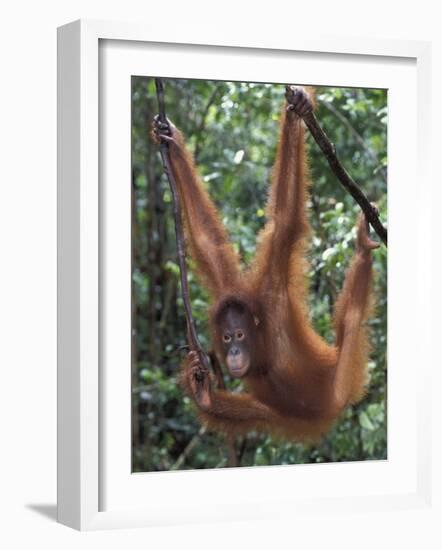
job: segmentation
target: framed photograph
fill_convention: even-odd
[[[192,44],[183,35],[169,42],[140,26],[79,20],[58,29],[58,208],[59,212],[58,521],[81,530],[246,519],[281,518],[331,507],[338,511],[425,507],[431,496],[429,401],[425,396],[429,381],[430,244],[432,240],[427,218],[430,190],[425,159],[429,106],[426,83],[429,78],[429,44],[332,38],[310,41],[301,36],[270,46],[256,43]],[[176,252],[184,237],[174,223],[175,185],[185,237],[185,270]],[[189,314],[199,340],[195,345],[189,325]],[[401,314],[406,296],[408,316]]]

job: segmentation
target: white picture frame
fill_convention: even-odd
[[[430,348],[431,274],[430,185],[426,147],[430,114],[427,83],[430,77],[430,43],[372,40],[340,37],[317,38],[285,37],[271,45],[253,41],[194,44],[183,34],[165,42],[161,28],[156,35],[139,25],[112,22],[76,21],[58,29],[58,283],[58,521],[80,530],[254,518],[277,517],[333,507],[336,511],[427,507],[431,500],[431,447],[429,391],[431,360]],[[107,102],[120,98],[118,70],[128,74],[138,55],[127,55],[128,51],[144,52],[150,46],[155,48],[149,59],[155,61],[165,47],[174,55],[161,59],[161,76],[195,77],[211,56],[227,56],[245,80],[256,80],[257,63],[239,64],[240,56],[271,56],[273,69],[281,58],[285,64],[296,54],[324,64],[328,61],[362,64],[375,60],[386,74],[394,67],[409,89],[394,97],[392,132],[397,143],[401,140],[401,120],[394,117],[408,105],[410,136],[404,144],[408,166],[396,161],[389,134],[390,179],[403,181],[402,197],[393,185],[389,192],[389,278],[409,250],[415,250],[415,262],[389,289],[389,314],[399,321],[389,325],[390,366],[389,393],[395,406],[389,413],[389,459],[386,464],[373,463],[363,466],[348,464],[304,467],[300,477],[299,466],[133,475],[127,467],[130,448],[126,448],[130,394],[118,400],[112,393],[128,387],[115,376],[112,383],[103,385],[103,301],[108,300],[106,288],[112,281],[102,284],[110,264],[127,253],[127,239],[118,240],[112,257],[106,255],[106,234],[112,227],[102,222],[103,207],[111,217],[125,200],[123,196],[104,201],[100,170],[101,139],[100,124]],[[107,81],[100,65],[109,63],[112,44],[117,45],[113,62],[117,68],[115,81]],[[398,311],[405,292],[409,300],[407,325],[399,319]],[[411,434],[406,444],[413,449],[405,454],[400,425],[402,420]],[[103,101],[99,89],[112,82],[116,95]],[[218,79],[228,75],[235,80],[235,71],[221,72],[227,63],[217,58]],[[351,85],[355,76],[335,76],[332,85]],[[418,334],[415,347],[405,350],[399,343]],[[208,486],[217,499],[215,504],[201,497]],[[405,216],[412,208],[416,221],[412,232]],[[239,495],[233,503],[228,501],[233,483]],[[190,58],[197,50],[202,59],[197,67]],[[274,79],[267,75],[259,80],[284,81],[276,70]],[[116,435],[109,445],[109,421]],[[115,129],[126,129],[124,116]],[[292,497],[286,486],[297,487]],[[123,180],[127,167],[121,159]],[[362,476],[368,484],[357,487]],[[131,225],[122,221],[123,233]],[[121,156],[128,154],[124,142]],[[320,84],[314,75],[311,83]],[[124,131],[111,134],[125,136]],[[106,406],[110,397],[113,407]],[[259,484],[260,492],[252,491]],[[416,377],[416,365],[421,373]]]

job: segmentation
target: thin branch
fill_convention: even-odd
[[[211,106],[212,106],[221,88],[222,83],[216,83],[213,91],[206,104],[201,116],[199,124],[196,131],[196,135],[198,136],[197,142],[195,148],[194,157],[197,162],[200,152],[201,148],[200,137],[202,133],[205,129],[206,123],[206,119]]]
[[[226,436],[226,441],[228,449],[228,467],[235,467],[240,466],[240,460],[238,455],[237,448],[236,440],[235,436]],[[218,361],[218,360],[214,351],[210,351],[209,355],[211,362],[212,369],[215,375],[217,382],[218,388],[222,390],[226,390],[226,387],[221,366]]]
[[[171,466],[170,470],[176,470],[180,469],[183,464],[188,456],[193,450],[207,430],[206,426],[202,426],[197,433],[190,441],[178,458],[175,463]]]
[[[160,142],[160,152],[164,170],[168,179],[171,191],[173,202],[174,217],[178,259],[180,271],[180,279],[187,326],[187,333],[190,349],[196,351],[202,364],[207,368],[209,364],[208,358],[206,354],[203,350],[198,338],[192,313],[188,283],[184,236],[182,224],[181,208],[177,186],[171,167],[169,153],[169,148],[167,142]],[[167,119],[165,111],[164,90],[162,81],[159,77],[155,79],[159,111],[160,122],[167,124]]]
[[[381,164],[378,157],[377,153],[370,147],[364,139],[346,117],[330,102],[327,101],[323,103],[324,107],[328,109],[350,132],[361,147],[366,151],[367,155],[371,158],[374,163],[378,165],[378,169],[384,182],[387,183],[387,176],[385,168]]]
[[[316,142],[325,155],[330,167],[343,186],[353,197],[360,206],[368,221],[376,232],[384,244],[387,245],[387,230],[380,221],[377,209],[373,206],[359,186],[349,175],[337,157],[335,147],[331,142],[319,124],[314,113],[311,111],[302,116],[305,123]]]

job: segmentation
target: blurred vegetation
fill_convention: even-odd
[[[179,287],[179,278],[170,191],[161,166],[158,150],[149,137],[152,119],[157,112],[154,80],[143,77],[132,77],[133,252],[133,471],[145,471],[223,467],[227,465],[227,447],[223,436],[203,431],[197,420],[192,403],[180,391],[176,379],[183,352],[179,349],[186,344],[185,321]],[[254,255],[256,235],[265,222],[264,209],[275,151],[279,116],[284,96],[284,86],[249,83],[164,79],[168,117],[183,131],[194,154],[204,181],[218,207],[234,243],[246,262]],[[370,322],[372,329],[372,352],[369,365],[370,383],[366,397],[358,405],[348,408],[334,428],[320,443],[313,445],[273,440],[270,436],[251,433],[241,444],[241,466],[383,459],[387,456],[386,380],[387,294],[387,252],[383,246],[375,252],[377,310]],[[309,134],[307,138],[312,184],[309,209],[313,235],[310,251],[310,311],[316,329],[328,341],[333,342],[331,322],[333,306],[352,256],[358,207],[337,181]],[[386,220],[386,174],[387,94],[385,90],[317,87],[317,117],[335,145],[341,161],[371,200],[377,202],[382,219]],[[210,345],[207,329],[208,296],[194,276],[190,262],[190,283],[193,311],[201,341],[208,350]],[[225,377],[229,388],[233,383]]]

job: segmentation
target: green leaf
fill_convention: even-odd
[[[375,429],[375,427],[371,421],[369,417],[365,411],[364,411],[360,413],[359,418],[359,422],[361,427],[369,431],[371,431]]]

